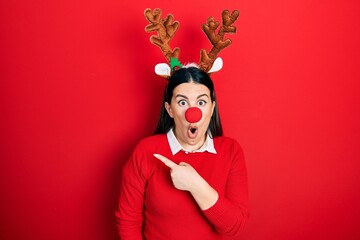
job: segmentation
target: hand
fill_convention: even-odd
[[[171,176],[173,184],[176,188],[180,190],[189,191],[201,209],[204,210],[208,209],[216,203],[219,197],[217,191],[210,186],[197,172],[191,165],[184,162],[177,164],[165,157],[159,154],[154,154],[155,157],[161,161],[170,168]]]
[[[177,164],[165,157],[159,154],[154,154],[154,156],[162,162],[168,167],[170,168],[170,173],[171,177],[174,187],[180,190],[182,190],[191,192],[195,191],[196,187],[200,185],[204,180],[190,164],[183,162],[179,162],[181,163]]]

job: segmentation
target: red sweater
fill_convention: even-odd
[[[235,140],[225,137],[214,137],[214,144],[217,154],[207,152],[197,153],[186,153],[182,151],[172,155],[166,134],[162,134],[149,137],[141,141],[124,167],[120,192],[119,205],[116,215],[118,232],[121,240],[139,239],[154,240],[201,240],[224,239],[224,237],[237,235],[243,227],[248,215],[247,208],[248,191],[247,186],[247,173],[243,153],[239,145]],[[170,176],[169,168],[153,156],[154,152],[163,155],[176,163],[185,162],[191,165],[219,194],[219,198],[213,206],[202,212],[189,192],[176,189],[173,185]]]

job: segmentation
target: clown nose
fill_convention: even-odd
[[[199,121],[202,117],[202,112],[199,108],[195,107],[192,107],[188,109],[187,110],[185,113],[185,117],[187,121],[191,123],[195,123]]]

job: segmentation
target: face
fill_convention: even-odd
[[[177,86],[173,91],[173,96],[170,103],[165,102],[165,107],[170,117],[174,119],[175,125],[175,134],[179,142],[185,149],[190,151],[198,149],[202,146],[206,138],[207,131],[215,106],[215,102],[212,102],[209,89],[205,85],[192,82],[187,83],[183,83]],[[192,107],[196,107],[200,109],[202,113],[202,117],[198,122],[192,123],[188,122],[185,117],[185,112]]]

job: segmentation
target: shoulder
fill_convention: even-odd
[[[163,152],[163,150],[169,148],[169,146],[166,134],[156,134],[158,135],[154,135],[141,139],[136,146],[133,151],[133,155],[138,156],[143,156],[141,157],[148,156],[152,156],[154,153]]]
[[[158,152],[159,150],[167,147],[167,140],[166,135],[162,134],[154,135],[143,139],[139,141],[132,153],[130,157],[125,165],[124,169],[130,173],[135,171],[134,169],[140,173],[145,178],[143,179],[148,179],[156,169],[158,162],[153,156],[153,154]]]
[[[167,143],[167,139],[166,134],[156,134],[158,135],[154,135],[141,139],[143,140],[140,140],[136,147],[136,149],[151,150],[158,147],[159,145],[163,145]]]
[[[229,137],[224,136],[221,136],[213,138],[215,144],[221,145],[222,146],[226,146],[228,147],[233,146],[240,147],[240,145],[236,139]]]
[[[235,139],[230,137],[222,136],[218,136],[220,137],[216,137],[212,140],[214,140],[214,144],[216,151],[222,152],[226,152],[231,154],[234,153],[239,153],[239,151],[242,155],[243,151],[242,148],[238,141]]]

